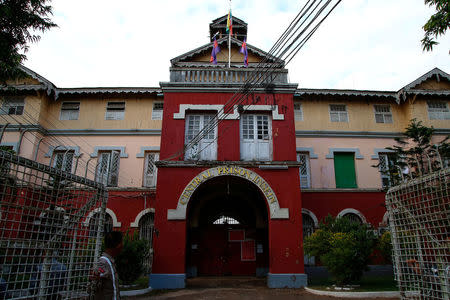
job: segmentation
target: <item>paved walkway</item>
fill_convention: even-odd
[[[187,280],[187,289],[168,291],[159,291],[155,294],[147,296],[139,296],[126,298],[136,300],[153,299],[164,300],[162,299],[181,300],[194,299],[198,300],[207,299],[228,299],[232,300],[237,299],[259,299],[263,300],[276,299],[276,300],[289,299],[320,300],[355,300],[355,298],[339,298],[328,296],[315,295],[308,292],[303,289],[271,289],[267,288],[265,280],[252,277],[243,277],[239,278],[233,277],[229,278],[225,277],[201,277]],[[400,298],[370,298],[381,300],[397,300]]]

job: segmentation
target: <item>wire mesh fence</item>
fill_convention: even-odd
[[[402,299],[450,299],[450,203],[449,190],[450,167],[413,180],[390,189],[386,196],[387,209],[389,214],[389,222],[392,236],[394,269],[398,285]]]
[[[57,299],[84,298],[88,296],[87,292],[90,271],[100,254],[103,223],[107,199],[107,194],[103,185],[69,173],[63,170],[43,165],[31,160],[16,156],[6,151],[0,150],[0,299]],[[91,211],[98,211],[95,217],[91,217],[89,225],[84,224]]]

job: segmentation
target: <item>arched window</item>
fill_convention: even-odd
[[[154,224],[154,214],[152,213],[147,213],[142,217],[140,218],[138,226],[139,235],[140,239],[144,239],[148,241],[149,241],[150,245],[152,245],[153,232]]]
[[[303,232],[303,236],[304,238],[310,236],[314,232],[315,226],[313,218],[307,214],[303,213],[302,216]]]
[[[214,220],[213,224],[217,225],[230,224],[234,224],[232,225],[239,224],[241,223],[237,220],[229,216],[222,215],[220,216]]]
[[[362,219],[357,214],[353,213],[347,213],[342,216],[343,218],[347,218],[353,222],[355,222],[361,224],[363,223]]]
[[[101,213],[95,213],[91,218],[89,222],[89,236],[91,237],[95,237],[97,236],[97,232],[100,214]],[[107,213],[105,213],[105,217],[103,225],[103,235],[113,230],[113,220],[111,216]]]

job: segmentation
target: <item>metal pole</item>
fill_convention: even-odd
[[[17,154],[18,156],[20,152],[21,144],[22,140],[25,133],[26,132],[30,130],[28,129],[24,129],[21,133],[19,139],[17,150]]]
[[[44,138],[43,136],[42,138],[39,139],[41,140],[39,140],[37,145],[36,148],[34,155],[34,161],[37,161],[38,151],[41,143]]]
[[[7,127],[10,123],[9,122],[5,124],[2,128],[2,130],[0,136],[0,143],[1,143],[4,133]]]
[[[84,153],[80,153],[78,157],[76,159],[76,163],[75,168],[73,173],[76,174],[79,160],[80,158],[83,154]]]
[[[53,149],[50,160],[49,165],[51,167],[53,160],[54,156],[53,154],[59,147],[63,147],[60,145],[58,145]]]

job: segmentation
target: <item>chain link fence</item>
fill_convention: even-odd
[[[421,177],[390,189],[386,196],[386,201],[389,218],[389,223],[392,236],[394,271],[402,299],[433,299],[446,300],[450,299],[450,186],[449,182],[450,176],[450,167]]]
[[[100,254],[107,195],[104,185],[24,158],[16,156],[6,151],[0,150],[0,299],[73,299],[86,298],[90,272]],[[96,218],[91,218],[89,225],[85,224],[86,217],[94,210],[99,210]]]

